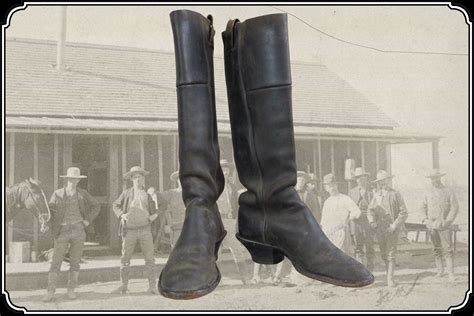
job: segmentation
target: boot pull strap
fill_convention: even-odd
[[[235,20],[229,20],[226,27],[226,33],[227,31],[229,35],[230,33],[230,42],[232,47],[234,47],[234,37],[235,25],[239,22],[241,22],[237,19],[233,19]]]
[[[213,16],[209,14],[207,17],[207,18],[209,21],[210,27],[209,38],[209,42],[213,42],[214,34],[215,36],[215,31],[213,27]]]

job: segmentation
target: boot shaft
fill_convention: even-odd
[[[296,184],[296,167],[291,92],[291,75],[288,37],[287,14],[273,14],[250,19],[240,23],[238,20],[230,21],[226,31],[222,34],[224,43],[225,67],[234,154],[240,181],[258,200],[260,204],[271,200],[272,195]]]
[[[174,39],[176,67],[176,79],[178,103],[178,112],[180,180],[183,192],[183,200],[187,206],[193,199],[201,199],[206,204],[214,204],[218,197],[223,192],[224,178],[219,162],[220,154],[218,140],[215,104],[213,54],[213,44],[214,30],[212,24],[212,15],[206,18],[198,13],[187,10],[173,11],[170,15]]]

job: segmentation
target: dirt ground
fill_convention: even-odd
[[[109,294],[112,290],[118,286],[119,282],[98,283],[82,285],[77,289],[78,299],[74,301],[67,300],[65,295],[66,289],[62,288],[57,290],[56,299],[51,303],[40,302],[46,290],[16,291],[9,293],[11,302],[18,307],[25,307],[28,311],[47,310],[138,310],[155,312],[169,310],[305,310],[309,311],[330,310],[428,310],[446,311],[449,307],[462,304],[469,288],[468,253],[466,248],[456,253],[456,280],[450,283],[447,277],[435,278],[435,270],[432,256],[429,252],[420,253],[406,252],[399,255],[395,279],[400,284],[394,288],[387,288],[382,264],[378,260],[374,274],[377,280],[371,286],[353,289],[334,286],[293,274],[287,274],[282,283],[276,286],[271,283],[272,270],[275,266],[262,269],[262,282],[258,284],[245,284],[238,278],[237,269],[227,266],[222,266],[223,279],[217,289],[208,295],[198,299],[186,301],[178,301],[165,298],[160,295],[150,295],[146,293],[147,281],[143,279],[135,279],[130,282],[130,295]],[[247,267],[247,280],[251,277],[252,263]],[[287,265],[284,271],[290,272],[291,266]]]

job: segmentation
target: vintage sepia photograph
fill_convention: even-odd
[[[2,295],[10,309],[28,314],[47,313],[206,311],[436,312],[449,314],[466,306],[472,291],[470,264],[472,249],[470,166],[472,22],[466,9],[448,2],[424,4],[411,3],[297,4],[272,3],[255,5],[190,3],[54,4],[26,2],[7,13],[2,27],[3,129]]]

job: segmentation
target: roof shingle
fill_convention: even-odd
[[[66,71],[59,73],[54,66],[56,59],[56,43],[51,41],[16,39],[6,39],[6,115],[25,116],[66,116],[70,117],[148,119],[177,120],[175,77],[175,61],[173,53],[140,49],[84,44],[67,43],[65,54]],[[355,89],[323,65],[293,62],[292,67],[293,91],[293,116],[295,125],[313,125],[392,128],[397,124]],[[222,122],[228,122],[228,113],[223,58],[216,57],[214,61],[215,73],[217,118]]]

